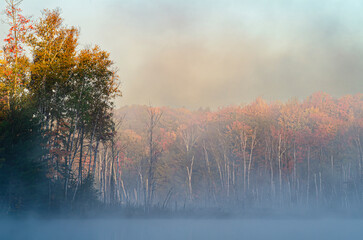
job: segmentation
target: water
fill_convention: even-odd
[[[236,239],[261,240],[267,239],[272,240],[295,240],[306,239],[311,240],[318,239],[320,240],[363,239],[363,220],[359,219],[338,219],[290,220],[286,219],[282,220],[240,219],[212,219],[208,220],[204,219],[164,219],[160,220],[120,219],[122,220],[109,219],[103,220],[99,219],[95,220],[0,220],[0,239],[5,240],[122,240],[204,240],[232,240]]]

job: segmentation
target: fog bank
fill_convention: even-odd
[[[206,239],[211,240],[230,239],[228,240],[241,239],[251,239],[258,240],[262,239],[279,240],[288,240],[292,239],[299,240],[311,239],[330,240],[350,239],[349,240],[361,239],[363,232],[362,228],[363,220],[316,219],[312,220],[220,220],[183,220],[178,220],[7,220],[0,220],[0,238],[4,239],[21,240],[25,239],[30,240],[46,240],[50,239],[57,240],[130,240],[139,240],[143,239],[154,240],[201,240]]]

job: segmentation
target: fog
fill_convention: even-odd
[[[260,96],[270,100],[286,100],[292,97],[305,98],[313,92],[320,91],[328,92],[337,97],[346,94],[354,94],[361,91],[360,82],[362,59],[362,42],[358,40],[361,30],[356,29],[355,21],[359,22],[354,8],[362,9],[361,4],[343,5],[337,0],[334,5],[307,1],[278,2],[232,1],[221,4],[216,1],[199,1],[173,2],[159,1],[155,4],[147,4],[143,1],[131,4],[114,4],[114,9],[109,11],[114,21],[110,27],[120,30],[107,32],[109,39],[118,39],[120,43],[116,50],[123,53],[116,57],[119,63],[124,96],[117,101],[118,106],[129,104],[146,104],[150,101],[155,105],[192,108],[207,107],[215,108],[226,105],[248,102]]]
[[[102,48],[110,52],[120,75],[123,97],[116,100],[117,106],[151,103],[158,106],[187,107],[195,109],[202,107],[216,108],[221,106],[249,102],[260,96],[270,100],[286,100],[292,97],[304,98],[314,92],[321,91],[327,92],[336,97],[361,92],[362,58],[363,45],[362,41],[361,14],[363,7],[360,1],[263,1],[195,1],[171,1],[159,0],[151,2],[143,0],[133,1],[123,1],[109,0],[105,1],[85,0],[75,1],[65,0],[34,0],[23,2],[24,13],[28,15],[39,16],[42,9],[60,7],[67,24],[79,27],[81,31],[81,45],[99,44]],[[0,29],[4,34],[7,26],[3,25]]]
[[[242,239],[258,240],[266,239],[277,240],[304,239],[336,240],[347,239],[352,240],[357,239],[361,239],[363,232],[362,226],[363,220],[331,219],[309,219],[301,220],[291,219],[267,220],[253,219],[249,220],[239,219],[216,219],[210,220],[202,219],[186,220],[180,219],[148,220],[140,220],[136,219],[126,220],[100,220],[0,220],[0,239],[23,240],[47,240],[51,239],[56,240],[139,240],[143,239],[154,240],[201,240],[205,239],[212,240],[229,239],[227,240]]]
[[[145,239],[150,240],[183,239],[267,239],[271,240],[304,239],[361,239],[363,234],[363,179],[362,120],[363,30],[363,3],[359,1],[278,0],[274,1],[166,0],[78,0],[24,0],[21,6],[26,16],[32,15],[35,24],[43,9],[60,8],[66,24],[80,29],[78,50],[97,44],[109,53],[114,65],[110,66],[119,76],[122,97],[113,99],[114,83],[108,80],[99,88],[98,75],[74,74],[74,68],[69,67],[70,77],[56,82],[46,71],[25,71],[23,75],[53,83],[49,91],[42,85],[26,88],[19,96],[19,106],[11,107],[12,93],[6,88],[0,89],[0,100],[8,99],[8,107],[0,108],[0,240],[58,240]],[[38,94],[29,94],[28,106],[21,106],[30,88]],[[5,38],[9,26],[1,24],[0,32]],[[17,57],[14,64],[5,62],[1,66],[17,68]],[[30,69],[36,65],[38,55],[34,54]],[[38,217],[24,217],[29,212],[36,212]],[[92,65],[84,73],[96,72]],[[113,102],[118,109],[112,118]],[[70,59],[61,57],[63,66]],[[82,59],[74,52],[74,61]],[[45,59],[53,61],[58,54]],[[46,40],[51,47],[55,41]],[[9,82],[5,74],[2,81]]]

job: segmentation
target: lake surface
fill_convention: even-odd
[[[346,240],[363,239],[363,220],[359,219],[334,219],[294,220],[286,219],[282,220],[240,219],[187,219],[159,219],[155,220],[125,219],[118,220],[112,219],[100,220],[68,220],[0,220],[0,239],[5,240],[121,240],[204,240],[232,240],[236,239],[257,240],[263,239],[274,240],[298,240],[302,239],[312,240],[316,239],[321,240]]]

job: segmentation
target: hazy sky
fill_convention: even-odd
[[[78,26],[81,30],[81,46],[98,44],[104,49],[111,52],[111,56],[119,70],[122,85],[123,97],[117,100],[118,106],[129,104],[140,104],[167,105],[177,107],[214,107],[251,101],[260,96],[270,100],[285,100],[291,97],[304,98],[314,92],[323,91],[338,96],[363,92],[363,0],[300,0],[245,0],[179,0],[51,0],[23,0],[22,7],[26,15],[33,15],[35,19],[40,16],[41,9],[60,7],[67,24]],[[0,25],[1,34],[5,37],[6,26]]]

